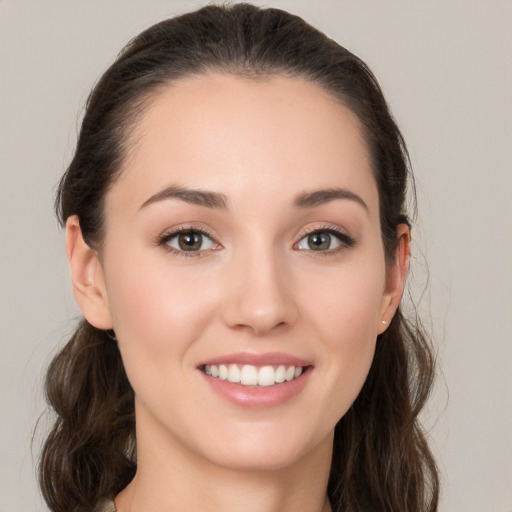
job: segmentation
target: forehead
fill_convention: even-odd
[[[277,188],[283,197],[295,195],[299,189],[306,190],[339,186],[355,188],[357,193],[364,193],[368,202],[377,201],[376,185],[372,175],[370,161],[357,116],[317,84],[298,78],[278,76],[255,80],[223,74],[211,74],[178,80],[162,88],[150,97],[128,141],[129,153],[122,170],[120,185],[132,188],[131,196],[148,196],[164,186],[172,184],[216,190],[235,197],[249,191],[252,198],[259,193],[267,195]]]

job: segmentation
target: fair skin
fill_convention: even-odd
[[[386,264],[380,230],[378,193],[356,116],[313,83],[280,76],[254,82],[225,74],[186,78],[156,93],[136,126],[120,177],[107,193],[105,206],[106,232],[99,254],[84,244],[76,216],[67,222],[67,248],[76,299],[88,321],[100,329],[114,328],[128,377],[135,392],[138,469],[135,479],[115,500],[119,512],[200,511],[317,512],[330,510],[326,497],[334,427],[358,395],[371,365],[377,335],[384,331],[399,305],[408,263],[409,235],[406,226],[398,226],[399,243],[394,263]],[[298,369],[287,381],[255,384],[232,383],[215,376],[221,366],[258,373],[265,365],[275,381],[280,367]]]

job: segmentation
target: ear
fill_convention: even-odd
[[[66,251],[70,268],[74,295],[77,303],[84,316],[91,325],[104,330],[112,328],[112,322],[102,265],[99,260],[97,252],[87,245],[83,238],[78,217],[75,215],[68,218],[66,224]]]
[[[386,330],[396,312],[401,300],[403,294],[406,277],[409,266],[410,254],[410,230],[408,224],[399,224],[397,227],[397,246],[393,262],[387,265],[387,270],[386,285],[383,296],[381,306],[381,312],[378,329],[378,335]]]

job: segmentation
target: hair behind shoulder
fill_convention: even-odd
[[[93,248],[100,248],[104,232],[104,197],[121,171],[121,165],[128,151],[126,139],[152,93],[177,79],[216,70],[258,80],[281,74],[312,80],[354,112],[361,122],[379,192],[382,237],[387,261],[393,259],[397,243],[396,227],[407,220],[405,197],[410,172],[406,146],[376,80],[363,61],[296,16],[277,9],[261,9],[248,4],[236,4],[228,7],[212,6],[155,24],[132,40],[98,82],[88,100],[74,156],[61,181],[56,200],[56,214],[63,225],[69,216],[77,214],[85,241]],[[334,512],[434,512],[437,508],[439,489],[438,472],[417,417],[428,397],[434,374],[434,358],[428,338],[413,321],[406,321],[398,310],[386,332],[378,337],[375,358],[363,390],[336,428],[332,468],[328,491]],[[117,345],[108,335],[83,321],[69,342],[49,365],[45,392],[57,418],[44,446],[40,467],[40,486],[52,512],[90,511],[98,501],[114,496],[130,482],[136,470],[133,392],[126,376]]]

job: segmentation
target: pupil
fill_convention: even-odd
[[[202,235],[198,233],[181,233],[178,240],[180,249],[185,251],[200,250],[202,243]]]
[[[309,235],[308,240],[309,247],[313,250],[325,250],[329,249],[330,245],[330,235],[326,233],[317,233]]]

